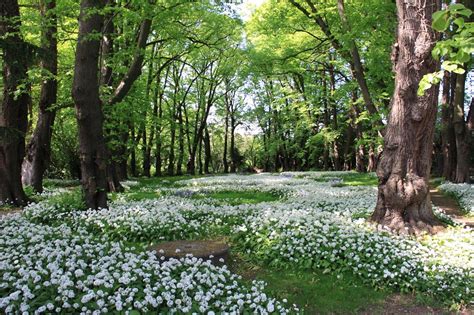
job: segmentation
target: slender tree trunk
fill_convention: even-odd
[[[226,175],[229,171],[229,167],[227,157],[228,138],[228,134],[229,114],[227,108],[226,111],[225,122],[224,139],[223,158],[223,171]]]
[[[209,165],[210,165],[212,156],[211,155],[211,145],[210,136],[207,125],[204,132],[204,150],[205,154],[204,165],[204,173],[206,174],[210,174]]]
[[[170,147],[168,157],[169,161],[168,162],[168,170],[167,172],[170,177],[174,174],[175,160],[175,154],[174,150],[175,142],[176,131],[175,124],[175,117],[174,108],[173,111],[172,115],[173,115],[172,121],[170,127],[171,128],[170,133]]]
[[[452,117],[454,112],[453,103],[450,96],[451,86],[450,82],[451,80],[449,72],[445,71],[443,82],[442,100],[441,120],[441,135],[442,147],[443,165],[442,176],[446,179],[451,181],[454,180],[456,165],[456,147],[454,129]]]
[[[453,121],[455,134],[456,148],[456,174],[454,180],[457,183],[469,183],[470,179],[469,174],[469,163],[470,155],[469,136],[467,126],[464,117],[464,102],[465,88],[466,72],[463,74],[456,74],[456,85],[453,106],[454,104]]]
[[[377,169],[379,180],[377,204],[371,220],[398,233],[405,233],[416,234],[421,231],[436,232],[439,225],[433,214],[429,190],[429,183],[435,122],[437,107],[437,86],[427,90],[424,96],[417,96],[417,88],[423,74],[435,72],[437,64],[430,54],[437,38],[431,27],[431,18],[433,13],[438,10],[438,0],[417,0],[411,1],[397,0],[398,26],[397,38],[398,52],[394,61],[396,74],[395,79],[395,88],[391,110],[384,140],[385,145],[383,153]]]
[[[335,84],[334,69],[332,65],[331,64],[329,68],[330,88],[330,97],[332,108],[333,124],[332,128],[335,133],[338,129],[337,110],[337,105],[334,99],[334,95],[336,87]],[[336,137],[333,142],[332,148],[333,150],[333,158],[334,170],[339,171],[341,170],[341,166],[339,152],[338,140]]]
[[[133,177],[137,177],[138,175],[137,171],[136,154],[135,147],[139,140],[139,137],[136,137],[135,134],[135,127],[133,124],[130,128],[131,136],[133,143],[130,153],[130,165],[131,173]]]
[[[177,169],[176,174],[178,175],[182,175],[183,173],[182,168],[184,160],[184,126],[183,121],[182,106],[180,105],[178,109],[178,120],[179,130],[178,139],[179,147],[177,165]]]
[[[375,145],[371,144],[369,145],[368,160],[367,172],[372,172],[376,171],[377,165],[377,158],[374,146]]]
[[[236,164],[238,163],[237,158],[237,153],[235,145],[235,127],[236,129],[235,122],[233,116],[231,116],[230,141],[231,164],[230,168],[230,172],[232,173],[236,173],[238,165]]]
[[[0,37],[4,38],[2,43],[3,59],[3,95],[0,112],[0,203],[12,203],[19,206],[27,204],[27,198],[23,190],[21,180],[21,166],[25,153],[25,134],[27,130],[28,118],[28,106],[31,100],[26,90],[21,91],[19,95],[14,95],[27,78],[27,68],[30,49],[20,36],[20,14],[17,0],[1,0],[0,5]]]
[[[203,170],[202,153],[202,138],[199,142],[198,147],[198,171],[200,175],[202,175],[204,174]]]
[[[330,118],[328,107],[328,99],[329,99],[327,91],[327,83],[324,73],[322,78],[323,84],[323,93],[324,97],[323,102],[324,109],[323,114],[324,124],[325,128],[329,128],[330,122]],[[323,169],[328,171],[329,167],[329,146],[327,142],[328,141],[324,141],[323,163]]]
[[[41,60],[41,67],[47,71],[52,76],[47,79],[42,81],[39,104],[39,113],[35,131],[27,147],[25,158],[22,167],[22,178],[23,184],[32,186],[35,191],[39,192],[43,192],[43,176],[50,162],[52,129],[54,122],[56,111],[53,107],[56,103],[57,95],[57,83],[56,79],[57,73],[57,19],[55,11],[56,4],[55,0],[48,1],[42,0],[40,5],[42,18],[46,19],[48,27],[43,30],[42,47],[47,53]]]
[[[99,56],[100,40],[90,38],[90,34],[100,32],[102,28],[103,16],[95,11],[101,9],[104,5],[104,1],[96,0],[81,0],[81,13],[79,19],[79,35],[76,53],[72,96],[74,100],[78,125],[80,159],[81,163],[82,185],[84,191],[86,207],[94,209],[107,207],[106,149],[103,134],[103,116],[99,94],[99,84],[98,79],[99,67],[98,62]]]

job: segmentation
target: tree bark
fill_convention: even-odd
[[[18,206],[26,205],[27,201],[21,182],[21,166],[25,153],[25,137],[28,121],[28,106],[31,100],[29,94],[23,88],[18,96],[14,94],[26,80],[28,63],[30,56],[30,48],[20,36],[20,14],[17,0],[1,0],[0,5],[0,11],[2,19],[0,19],[0,35],[2,39],[3,61],[3,97],[0,112],[0,203],[12,203]]]
[[[91,34],[101,32],[104,17],[98,12],[104,5],[104,1],[98,0],[82,0],[79,21],[79,34],[76,52],[72,95],[75,105],[78,124],[79,144],[82,177],[81,181],[84,193],[86,207],[94,209],[107,208],[107,186],[106,163],[107,159],[106,148],[103,133],[103,119],[102,106],[99,94],[99,83],[98,79],[99,67],[99,55],[100,41],[90,37]]]
[[[203,137],[204,143],[204,151],[205,155],[204,164],[204,173],[206,174],[210,174],[209,166],[210,166],[212,156],[211,155],[211,145],[210,136],[207,125],[204,132],[204,139]]]
[[[454,128],[452,121],[454,111],[453,107],[453,103],[450,96],[451,86],[451,75],[445,70],[443,81],[441,107],[441,133],[443,164],[442,176],[447,180],[454,181],[456,165],[456,146]]]
[[[397,0],[398,26],[397,38],[398,54],[394,61],[396,74],[395,79],[395,87],[389,119],[384,140],[385,147],[377,169],[377,173],[379,180],[377,205],[372,216],[373,221],[395,232],[402,234],[408,233],[417,234],[423,231],[435,233],[441,225],[433,215],[429,190],[429,182],[435,121],[436,117],[438,88],[434,87],[426,91],[425,96],[417,96],[417,88],[423,74],[435,72],[437,64],[430,54],[437,38],[431,27],[432,15],[438,8],[438,0],[415,0],[411,1]]]
[[[227,157],[228,138],[228,134],[229,116],[228,109],[226,109],[225,122],[224,139],[223,158],[223,171],[226,175],[229,171],[229,167]]]
[[[46,20],[48,26],[42,32],[42,47],[45,51],[45,55],[41,60],[41,67],[48,72],[48,78],[42,81],[39,104],[39,112],[36,127],[32,137],[27,147],[25,158],[22,167],[22,181],[24,185],[32,186],[35,191],[41,193],[43,190],[43,176],[50,162],[52,129],[55,120],[56,110],[52,107],[56,104],[57,94],[57,82],[56,78],[57,74],[57,17],[55,12],[56,2],[55,0],[48,1],[42,0],[40,6],[42,18]]]
[[[184,126],[182,108],[181,104],[180,103],[178,110],[178,123],[179,127],[178,136],[178,145],[179,149],[178,152],[177,167],[176,174],[178,175],[182,175],[183,173],[182,168],[184,160]]]
[[[469,163],[470,155],[469,136],[467,127],[467,123],[464,118],[464,102],[465,88],[466,72],[463,74],[456,74],[456,82],[453,105],[453,122],[455,134],[456,150],[456,174],[453,181],[456,183],[469,183],[470,179],[469,174]]]

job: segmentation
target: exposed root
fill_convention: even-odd
[[[383,231],[387,231],[394,234],[398,235],[411,236],[421,236],[427,234],[433,235],[438,233],[445,229],[442,223],[433,218],[434,219],[428,220],[422,220],[419,216],[416,220],[412,217],[408,218],[404,217],[397,212],[387,211],[389,214],[380,219],[374,221],[377,225],[377,230]]]

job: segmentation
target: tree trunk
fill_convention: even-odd
[[[130,167],[131,173],[133,177],[137,177],[138,176],[137,171],[136,154],[135,147],[139,140],[139,136],[137,141],[135,134],[135,126],[133,125],[130,126],[130,131],[133,143],[130,153]]]
[[[445,71],[443,82],[441,106],[442,106],[441,115],[441,135],[442,147],[443,165],[442,176],[447,180],[454,181],[456,165],[456,147],[454,129],[452,121],[454,109],[452,100],[450,96],[451,86],[451,77],[449,72]]]
[[[207,126],[206,127],[204,133],[204,150],[205,154],[204,165],[204,173],[206,174],[210,174],[209,167],[211,160],[212,156],[211,155],[211,148],[210,135]]]
[[[98,65],[100,41],[90,37],[92,33],[98,33],[102,30],[103,16],[98,12],[104,5],[104,1],[96,0],[81,0],[81,13],[79,19],[79,33],[76,53],[72,94],[76,110],[76,117],[78,122],[79,146],[82,179],[81,180],[85,198],[86,206],[93,209],[106,208],[107,204],[106,148],[103,133],[103,115],[99,96]]]
[[[237,153],[235,145],[235,122],[233,116],[231,116],[230,141],[231,164],[230,168],[230,172],[232,173],[236,173],[238,165],[236,164],[238,163],[237,158]],[[278,152],[277,155],[278,157]]]
[[[20,36],[20,14],[17,0],[1,0],[0,5],[0,11],[2,18],[0,22],[0,36],[4,41],[2,46],[3,54],[3,97],[0,112],[0,203],[12,203],[20,207],[27,203],[27,198],[23,190],[21,180],[21,166],[25,153],[25,137],[28,121],[28,105],[30,101],[30,95],[23,89],[19,95],[14,94],[27,79],[27,67],[30,56],[29,51],[30,49]]]
[[[377,157],[375,151],[374,145],[370,143],[369,148],[368,157],[368,161],[367,172],[372,172],[376,171],[377,165]]]
[[[331,64],[329,67],[330,90],[330,97],[332,108],[332,114],[333,118],[332,123],[332,128],[335,133],[338,129],[337,110],[337,105],[334,99],[334,95],[336,87],[335,82],[334,72],[334,68]],[[333,160],[334,170],[339,171],[341,170],[341,166],[339,152],[338,140],[339,139],[335,138],[332,145],[333,153]]]
[[[398,54],[394,61],[396,74],[395,79],[395,87],[389,119],[384,139],[385,147],[377,169],[379,180],[377,204],[371,220],[398,233],[404,233],[416,234],[422,231],[434,233],[440,225],[433,215],[429,190],[429,184],[435,121],[436,117],[438,88],[434,87],[426,91],[425,96],[417,96],[417,88],[423,74],[435,72],[437,64],[430,54],[437,37],[431,27],[431,16],[438,8],[437,1],[433,0],[425,1],[418,0],[412,1],[397,0],[398,26],[397,40]]]
[[[183,119],[182,108],[181,103],[178,109],[178,122],[179,128],[178,141],[179,147],[177,163],[177,169],[176,174],[178,175],[182,175],[183,173],[182,168],[184,160],[184,130]]]
[[[226,175],[229,171],[229,167],[227,157],[228,137],[228,131],[229,115],[228,110],[226,110],[225,123],[224,139],[223,158],[223,171]]]
[[[23,184],[32,186],[35,191],[41,193],[43,190],[43,176],[50,162],[52,129],[56,113],[53,107],[56,103],[57,95],[57,83],[56,79],[57,73],[57,18],[55,13],[56,1],[54,0],[48,1],[42,0],[40,5],[42,18],[48,19],[47,28],[43,30],[42,41],[43,39],[42,48],[46,51],[46,55],[41,59],[41,67],[52,76],[42,81],[40,94],[38,119],[34,133],[27,147],[26,155],[22,167],[22,178]]]
[[[172,121],[170,125],[171,131],[169,155],[168,156],[169,162],[168,166],[168,170],[167,172],[169,176],[172,176],[174,173],[175,154],[174,152],[176,128],[175,127],[175,111],[173,107],[173,111],[172,116],[173,116]]]
[[[469,183],[470,179],[469,174],[469,163],[470,155],[469,136],[466,123],[464,117],[464,102],[465,88],[466,72],[463,74],[456,74],[456,84],[453,105],[454,105],[453,122],[455,134],[456,150],[456,174],[454,180],[455,183]]]

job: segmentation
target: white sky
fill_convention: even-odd
[[[237,10],[241,16],[244,21],[247,21],[251,16],[252,12],[266,1],[267,0],[243,0],[243,4],[236,5]]]

